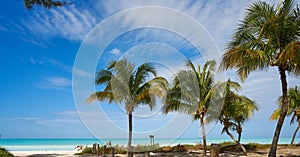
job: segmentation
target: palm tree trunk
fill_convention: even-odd
[[[225,128],[226,133],[231,137],[233,141],[237,143],[237,144],[242,150],[244,155],[247,155],[247,152],[245,148],[240,142],[236,140],[234,136],[229,132],[228,128]]]
[[[201,132],[202,132],[203,146],[203,153],[204,157],[206,157],[207,148],[206,143],[206,135],[204,123],[203,116],[200,118]]]
[[[285,69],[281,67],[279,67],[280,76],[282,88],[283,101],[281,111],[280,116],[278,120],[276,128],[273,139],[272,143],[268,157],[275,157],[276,155],[277,144],[278,142],[281,130],[283,124],[287,113],[288,107],[287,89],[287,85]]]
[[[238,132],[238,142],[240,142],[241,138],[241,132]]]
[[[292,138],[291,143],[292,146],[294,144],[294,140],[298,131],[300,127],[300,119],[298,119],[298,126],[295,131]]]
[[[238,122],[238,127],[237,131],[238,135],[238,142],[240,142],[242,133],[242,128],[240,122]]]
[[[132,157],[133,156],[131,143],[132,141],[132,112],[129,112],[128,114],[129,128],[128,143],[127,148],[128,146],[127,150],[128,148],[128,157]]]

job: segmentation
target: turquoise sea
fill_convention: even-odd
[[[86,145],[90,146],[95,143],[99,143],[101,145],[105,145],[106,141],[111,141],[111,145],[127,145],[127,138],[113,138],[111,139],[103,139],[99,140],[95,139],[0,139],[0,147],[3,147],[11,151],[28,151],[51,150],[74,150],[76,146],[81,145]],[[190,144],[197,144],[201,143],[201,139],[193,138],[181,138],[174,141],[172,139],[162,138],[155,138],[155,142],[161,146],[167,145]],[[272,140],[271,138],[254,138],[250,139],[244,138],[246,139],[242,139],[242,143],[253,143],[270,144]],[[151,143],[149,138],[137,138],[133,140],[133,146],[138,144],[143,145]],[[224,139],[208,139],[208,144],[215,143],[220,143],[226,141],[232,141],[225,137]],[[280,144],[289,144],[291,139],[289,138],[281,138],[279,141]],[[299,136],[295,141],[296,143],[300,142]],[[172,144],[168,142],[173,141]]]

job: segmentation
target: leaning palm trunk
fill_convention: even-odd
[[[300,117],[298,120],[298,127],[296,128],[291,141],[291,145],[295,144],[294,143],[294,140],[298,131],[300,127]]]
[[[242,132],[242,128],[240,122],[238,122],[237,130],[238,136],[238,142],[242,141],[241,140]]]
[[[280,116],[278,120],[276,128],[273,139],[272,143],[268,157],[275,157],[276,155],[277,144],[278,142],[281,130],[283,124],[287,113],[288,107],[287,87],[286,74],[285,72],[286,70],[280,67],[279,69],[281,81],[282,86],[283,100]]]
[[[128,144],[128,149],[127,147],[128,151],[128,157],[132,157],[133,155],[131,143],[132,141],[132,112],[129,112],[128,114],[129,128]]]
[[[203,143],[203,153],[204,157],[206,157],[207,148],[206,143],[206,135],[204,123],[203,117],[201,117],[200,120],[201,129],[202,133]]]
[[[241,138],[241,132],[238,132],[238,142],[240,142]]]
[[[247,152],[244,146],[237,140],[235,138],[229,131],[228,128],[225,128],[226,133],[230,136],[235,143],[237,143],[237,144],[242,150],[244,155],[247,155]]]

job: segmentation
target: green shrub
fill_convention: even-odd
[[[84,148],[80,153],[76,153],[75,155],[81,155],[88,154],[92,154],[92,148],[88,147]]]
[[[221,147],[233,145],[236,145],[236,143],[231,141],[223,141],[225,142],[220,143]]]
[[[4,148],[0,148],[0,157],[14,157],[14,155],[9,152],[5,149]]]
[[[87,147],[83,149],[80,153],[76,153],[75,155],[80,155],[91,154],[93,153],[93,149],[91,147]],[[115,154],[125,154],[128,152],[125,150],[126,149],[122,147],[116,146],[120,148],[118,149],[119,148],[115,148]],[[105,150],[105,154],[112,154],[112,149],[110,148],[106,148]],[[104,148],[104,146],[100,147],[98,151],[100,155],[101,153],[102,155]]]

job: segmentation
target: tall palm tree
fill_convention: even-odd
[[[291,140],[291,145],[295,144],[294,143],[294,140],[298,131],[300,127],[300,91],[298,87],[296,85],[294,88],[290,88],[288,91],[288,108],[287,115],[289,116],[293,115],[292,116],[290,123],[291,124],[295,121],[299,122],[297,127],[295,130]],[[279,117],[281,113],[281,107],[283,99],[282,96],[280,96],[277,101],[279,105],[278,109],[276,109],[273,113],[270,118],[270,120],[277,120]]]
[[[52,0],[24,0],[24,4],[27,9],[32,9],[35,5],[42,6],[49,9],[49,8],[53,7],[57,7],[64,6],[64,5],[72,3],[73,2],[68,1]]]
[[[173,111],[177,111],[185,113],[192,115],[194,120],[199,120],[201,128],[203,143],[203,155],[206,156],[207,147],[206,146],[206,140],[205,123],[205,119],[208,115],[207,114],[208,106],[209,108],[210,95],[213,84],[213,72],[215,68],[215,61],[211,60],[206,62],[202,68],[199,63],[197,67],[189,60],[186,65],[189,70],[183,70],[178,73],[175,77],[173,81],[173,86],[168,92],[167,97],[165,102],[164,111],[166,113]]]
[[[237,143],[237,144],[243,151],[244,155],[247,155],[246,149],[244,147],[240,142],[242,131],[242,124],[244,124],[254,113],[254,111],[258,109],[255,103],[255,102],[244,96],[241,96],[236,93],[241,87],[237,82],[233,82],[229,80],[225,82],[222,84],[226,83],[225,88],[224,94],[225,98],[223,108],[220,115],[219,120],[224,127],[223,128],[222,133],[226,132],[226,134],[231,137],[233,141]],[[229,130],[237,131],[238,135],[238,141],[234,136]]]
[[[107,67],[107,69],[102,69],[97,73],[97,77],[95,81],[96,84],[105,86],[103,90],[91,94],[87,100],[87,103],[90,103],[95,100],[103,101],[107,101],[110,103],[125,104],[125,108],[127,112],[128,116],[129,129],[128,140],[128,156],[133,156],[131,143],[132,141],[132,116],[134,109],[141,105],[148,105],[152,109],[155,104],[155,100],[156,96],[161,96],[166,94],[165,90],[167,85],[167,81],[161,77],[156,77],[156,72],[154,66],[150,63],[145,63],[141,65],[137,68],[132,64],[125,59],[118,61],[112,61]],[[150,80],[150,74],[151,74],[155,77]]]
[[[277,145],[282,126],[288,109],[287,96],[287,82],[286,73],[296,75],[300,75],[300,44],[299,40],[300,36],[300,12],[298,7],[296,7],[293,0],[285,0],[283,3],[278,5],[278,7],[259,1],[252,3],[247,10],[246,15],[239,25],[227,47],[221,63],[221,69],[225,70],[230,69],[237,69],[237,73],[243,81],[245,80],[251,71],[264,70],[268,69],[271,66],[276,66],[279,71],[282,89],[283,100],[282,111],[277,124],[272,143],[269,154],[269,157],[274,157],[276,154]]]

